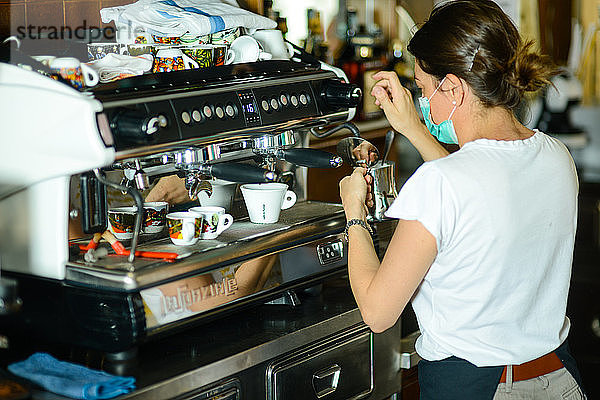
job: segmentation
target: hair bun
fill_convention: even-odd
[[[533,49],[534,41],[529,41],[519,47],[513,57],[509,61],[506,70],[506,78],[508,83],[512,86],[523,92],[537,91],[550,83],[550,79],[554,74],[555,68],[549,58],[541,54]]]

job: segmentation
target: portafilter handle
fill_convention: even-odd
[[[316,149],[304,148],[300,148],[296,149],[292,149],[280,150],[277,155],[278,158],[282,159],[294,164],[307,167],[316,168],[337,168],[341,166],[343,162],[341,157],[331,153]]]
[[[216,178],[228,181],[243,183],[253,183],[274,182],[277,177],[276,173],[265,169],[247,164],[237,163],[217,163],[219,164],[206,165],[201,168],[201,172]]]

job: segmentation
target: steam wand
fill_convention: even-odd
[[[330,136],[330,135],[343,129],[347,129],[351,132],[353,136],[359,138],[360,136],[360,132],[358,128],[354,123],[350,122],[346,122],[336,126],[327,130],[322,130],[318,131],[316,130],[320,128],[314,127],[310,129],[311,134],[318,138],[324,138]]]
[[[110,181],[101,174],[99,169],[94,169],[94,174],[99,181],[105,185],[115,189],[127,192],[134,199],[138,211],[136,214],[135,227],[131,241],[131,248],[128,259],[128,262],[132,263],[135,258],[135,254],[138,241],[142,226],[143,210],[144,210],[143,205],[144,202],[142,197],[138,190],[133,187],[126,187]]]

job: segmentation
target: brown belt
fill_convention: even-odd
[[[554,352],[552,352],[533,360],[519,365],[513,365],[513,381],[518,381],[527,380],[553,372],[564,367],[563,366],[562,362]],[[506,383],[507,367],[505,366],[500,379],[500,383]]]

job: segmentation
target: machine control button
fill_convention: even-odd
[[[300,103],[303,105],[307,105],[309,101],[309,100],[306,94],[302,93],[304,94],[300,94],[299,99]]]
[[[148,143],[152,136],[158,133],[161,127],[161,122],[167,124],[166,118],[157,115],[153,116],[149,116],[144,112],[140,110],[117,109],[113,114],[109,116],[109,127],[115,137],[121,138],[133,143],[143,144]]]
[[[319,260],[321,265],[325,265],[330,264],[343,259],[344,255],[344,246],[342,241],[339,239],[332,242],[324,243],[317,245],[316,249]]]
[[[328,106],[334,109],[339,107],[343,107],[345,108],[358,106],[362,98],[362,90],[356,85],[332,79],[323,83],[321,90],[320,96]]]
[[[205,105],[203,108],[203,113],[206,118],[212,118],[213,113],[211,107],[209,105]]]
[[[202,115],[200,111],[195,109],[195,110],[192,111],[192,119],[197,122],[201,122],[202,120]]]
[[[263,99],[261,102],[261,108],[265,111],[269,111],[269,102],[267,100]]]
[[[182,120],[185,124],[189,124],[191,121],[191,117],[189,112],[185,111],[184,110],[181,114],[181,118]]]
[[[216,115],[219,119],[223,119],[225,115],[225,113],[222,107],[221,106],[217,106],[215,109],[215,113]]]
[[[272,98],[270,101],[270,103],[271,107],[275,110],[278,110],[279,108],[279,103],[276,98]]]
[[[288,104],[288,98],[285,94],[281,94],[279,99],[280,103],[284,106],[287,106]]]
[[[167,117],[161,114],[157,116],[159,126],[162,128],[166,128],[168,125],[168,121]]]
[[[225,112],[229,117],[234,118],[236,114],[236,110],[233,105],[229,104],[228,104],[225,109]]]
[[[297,107],[299,103],[298,97],[295,95],[291,95],[290,100],[291,104],[295,107]]]

